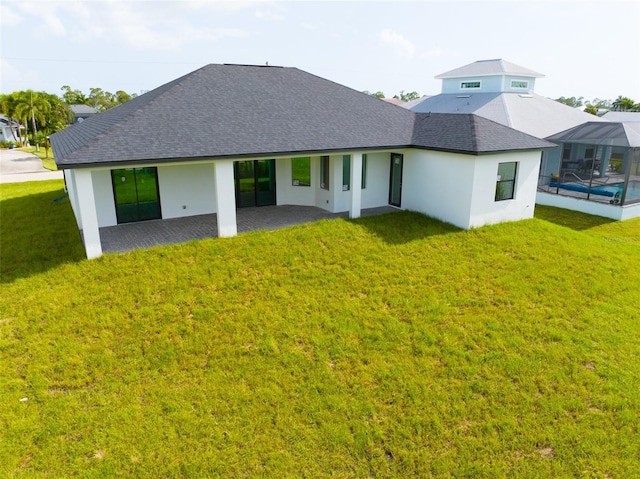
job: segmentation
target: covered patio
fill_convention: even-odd
[[[192,240],[218,237],[217,222],[216,214],[202,215],[128,223],[112,226],[99,228],[102,249],[104,253],[124,252],[133,250],[149,248],[154,246],[184,243]],[[238,233],[242,233],[258,230],[272,230],[317,221],[322,219],[349,218],[349,212],[332,213],[320,208],[308,206],[282,205],[260,207],[242,208],[238,209],[236,214]],[[361,216],[372,216],[397,211],[395,207],[389,206],[361,210]]]

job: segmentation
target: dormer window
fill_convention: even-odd
[[[520,80],[511,80],[511,88],[514,89],[527,89],[528,87],[529,82],[528,81]]]
[[[481,82],[479,81],[466,81],[460,83],[460,89],[480,89],[481,87]]]

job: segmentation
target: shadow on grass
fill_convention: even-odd
[[[612,223],[616,221],[612,219],[604,217],[592,215],[572,210],[542,205],[536,205],[534,214],[535,218],[550,222],[562,226],[578,231],[587,230],[599,226]]]
[[[443,222],[420,213],[403,210],[374,216],[363,217],[352,221],[363,226],[368,230],[389,244],[402,244],[426,238],[431,236],[455,233],[462,231],[461,229],[453,225]]]
[[[60,188],[40,193],[30,194],[2,200],[0,204],[0,215],[2,219],[2,227],[0,231],[0,283],[6,283],[46,271],[65,263],[77,262],[85,258],[84,249],[69,201],[64,195],[64,191]],[[11,185],[2,186],[7,188]]]

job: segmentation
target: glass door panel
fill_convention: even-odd
[[[247,161],[239,161],[234,163],[236,204],[238,208],[247,207],[273,205],[276,203],[275,181],[275,160],[251,160]]]
[[[236,195],[238,207],[248,207],[256,205],[256,189],[255,182],[254,161],[239,161],[234,164],[236,180]]]
[[[158,197],[158,188],[155,168],[135,168],[136,183],[138,196],[139,220],[147,220],[160,218],[160,205]]]
[[[389,193],[389,203],[394,206],[400,207],[401,205],[402,172],[403,162],[403,155],[392,153],[391,158],[390,186]]]
[[[275,160],[258,160],[255,167],[256,171],[257,191],[257,206],[273,205],[276,203],[275,190],[275,176],[274,172]]]
[[[152,167],[148,168],[124,169],[116,169],[111,171],[114,194],[117,222],[124,223],[161,218],[157,176],[157,168]]]
[[[118,169],[112,171],[112,178],[114,189],[117,222],[122,223],[138,221],[138,215],[137,194],[135,180],[135,172],[131,169]]]

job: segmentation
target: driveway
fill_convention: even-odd
[[[31,181],[58,179],[63,179],[62,171],[52,171],[45,169],[42,165],[42,161],[36,156],[30,153],[15,149],[0,149],[0,183],[7,183]]]

